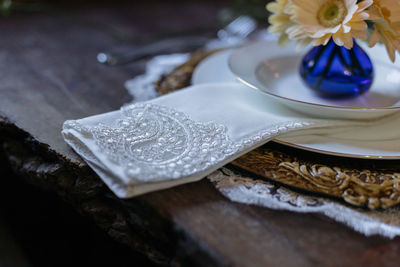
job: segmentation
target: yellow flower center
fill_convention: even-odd
[[[322,4],[317,14],[317,18],[319,23],[323,26],[329,28],[335,27],[343,22],[347,14],[347,9],[343,1],[344,0],[329,0]]]

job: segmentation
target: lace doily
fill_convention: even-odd
[[[146,71],[144,75],[140,75],[131,80],[125,81],[125,86],[133,97],[133,103],[149,100],[156,97],[157,95],[156,89],[154,85],[157,80],[163,75],[168,73],[178,66],[182,64],[188,60],[190,55],[182,53],[181,54],[177,53],[178,54],[165,55],[157,56],[150,60],[146,65]]]
[[[255,205],[277,210],[284,210],[302,213],[320,213],[329,217],[338,222],[341,222],[355,230],[368,236],[373,235],[380,235],[392,238],[400,235],[400,211],[398,207],[391,208],[384,211],[372,211],[350,207],[330,199],[309,196],[295,192],[284,187],[273,184],[265,181],[242,176],[226,168],[222,168],[207,177],[223,195],[233,201],[241,203]]]

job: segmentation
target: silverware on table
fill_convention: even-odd
[[[210,41],[210,38],[198,36],[189,36],[185,37],[180,37],[163,40],[139,47],[129,53],[122,54],[112,53],[106,53],[102,52],[97,55],[97,62],[111,66],[125,64],[151,56],[179,52],[189,52],[200,48]],[[246,16],[240,16],[234,20],[225,27],[217,32],[218,40],[231,44],[246,39],[250,34],[256,30],[257,24],[253,18]]]
[[[98,53],[97,58],[98,62],[101,63],[112,66],[117,65],[129,63],[133,61],[142,59],[150,56],[162,54],[166,54],[180,52],[188,52],[197,49],[201,48],[210,39],[206,37],[194,36],[189,36],[185,37],[182,37],[166,39],[136,48],[132,52],[123,54],[105,53]]]
[[[257,24],[256,20],[248,16],[240,16],[227,25],[226,27],[218,31],[217,35],[220,40],[230,42],[234,39],[235,40],[242,40],[246,39],[249,35],[257,29]]]

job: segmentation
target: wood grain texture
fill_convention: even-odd
[[[328,156],[312,153],[303,152],[297,149],[286,149],[282,146],[267,144],[249,153],[234,161],[232,165],[236,166],[267,179],[271,180],[300,189],[312,192],[340,198],[353,205],[373,209],[394,207],[400,203],[400,161],[358,160],[354,159]],[[160,95],[172,92],[183,88],[189,85],[191,80],[191,75],[198,63],[214,52],[198,52],[185,63],[173,70],[170,74],[160,78],[156,84]]]
[[[400,260],[400,238],[390,240],[378,237],[365,237],[323,216],[277,211],[233,203],[223,197],[207,180],[149,194],[128,200],[121,200],[115,197],[98,177],[63,141],[60,134],[61,126],[65,119],[75,119],[116,109],[131,99],[122,84],[128,79],[144,70],[144,62],[112,68],[96,64],[95,59],[96,53],[115,47],[134,47],[136,40],[140,42],[160,33],[189,29],[198,25],[208,25],[208,31],[204,30],[204,34],[214,33],[216,26],[212,19],[218,10],[215,4],[186,3],[182,4],[163,4],[157,5],[127,6],[104,9],[90,9],[63,15],[38,14],[3,18],[0,22],[0,79],[0,149],[16,173],[21,175],[25,181],[57,195],[70,204],[84,216],[88,217],[115,240],[144,255],[161,266],[377,266],[391,266]]]

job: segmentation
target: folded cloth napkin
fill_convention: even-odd
[[[331,129],[331,127],[354,125],[354,121],[346,121],[313,119],[275,103],[270,97],[258,91],[237,83],[217,84],[206,84],[189,87],[183,90],[142,103],[126,106],[117,111],[73,121],[65,121],[62,132],[65,140],[95,171],[118,197],[126,198],[199,180],[226,164],[281,134],[297,130],[314,129]]]

